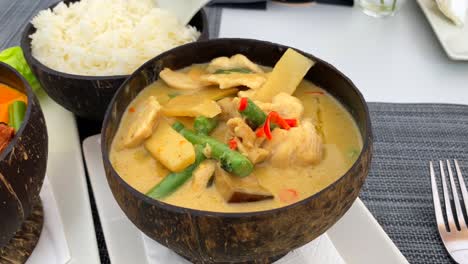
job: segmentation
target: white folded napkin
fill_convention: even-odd
[[[286,255],[286,256],[275,262],[277,264],[314,264],[318,263],[323,264],[345,264],[345,262],[327,235],[328,234],[323,234],[323,235],[302,247],[295,250]],[[189,264],[191,263],[169,249],[153,240],[142,233],[145,249],[147,256],[148,264],[164,264],[168,263],[175,264]]]
[[[63,226],[53,191],[48,179],[46,175],[40,195],[44,210],[44,222],[41,235],[37,245],[29,259],[27,260],[26,264],[41,264],[45,263],[50,264],[64,264],[71,260],[70,253],[63,228]]]
[[[455,25],[460,26],[464,26],[465,21],[465,17],[468,6],[468,0],[436,0],[438,7],[443,14],[452,21]]]

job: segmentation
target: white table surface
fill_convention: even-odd
[[[220,37],[236,37],[261,39],[291,46],[312,54],[331,63],[353,80],[368,101],[428,103],[447,103],[468,104],[468,62],[458,62],[450,60],[440,45],[429,24],[416,2],[412,0],[407,0],[395,16],[383,19],[377,19],[365,15],[357,5],[353,8],[330,5],[315,4],[290,6],[279,3],[269,3],[267,10],[223,9]]]

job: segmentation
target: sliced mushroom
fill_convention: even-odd
[[[151,136],[154,127],[157,122],[158,116],[161,106],[157,100],[155,96],[149,96],[140,108],[134,113],[131,113],[137,115],[133,122],[130,126],[128,132],[123,141],[123,146],[129,148],[135,147],[139,145],[146,139]]]
[[[253,202],[271,199],[275,196],[265,188],[259,184],[258,179],[252,174],[246,177],[242,178],[230,175],[225,171],[217,164],[215,172],[215,185],[217,190],[225,200],[226,202],[231,203],[236,203]]]
[[[263,73],[263,70],[256,64],[251,61],[245,56],[241,54],[237,54],[230,57],[231,58],[225,57],[220,57],[213,59],[207,68],[207,72],[213,73],[217,71],[218,70],[226,70],[240,68],[244,68],[249,70],[255,73]]]
[[[220,89],[224,89],[241,86],[245,86],[253,89],[257,89],[265,83],[266,79],[263,74],[245,73],[233,73],[235,72],[227,74],[209,74],[201,76],[200,80],[204,82],[218,84]]]
[[[201,80],[201,78],[196,78],[197,74],[194,73],[188,74],[180,72],[174,71],[168,68],[164,68],[159,75],[168,85],[174,88],[184,90],[194,90],[206,87],[210,85],[210,83],[206,81]]]

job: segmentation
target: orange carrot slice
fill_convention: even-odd
[[[8,123],[9,119],[8,110],[8,105],[10,104],[0,104],[0,122],[7,123]]]
[[[280,191],[279,196],[281,202],[286,203],[291,203],[297,200],[298,198],[298,192],[294,189],[284,189]]]
[[[27,103],[27,99],[26,95],[17,90],[14,89],[4,84],[1,84],[0,82],[0,104],[4,104],[9,103],[12,101],[19,100],[23,101],[26,103]]]

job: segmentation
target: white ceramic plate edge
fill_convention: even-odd
[[[347,212],[332,228],[326,232],[341,255],[348,264],[372,263],[387,264],[404,264],[409,263],[366,207],[362,201],[358,198]]]
[[[109,196],[110,190],[107,183],[102,166],[102,160],[99,143],[101,135],[96,135],[83,140],[83,150],[97,206],[110,259],[113,264],[128,263],[148,263],[144,253],[144,243],[140,233],[127,218],[121,216],[122,212],[113,198]],[[349,264],[371,264],[378,263],[407,264],[407,261],[362,202],[358,198],[350,209],[327,233],[342,257]]]
[[[42,94],[39,97],[42,109],[46,120],[49,140],[49,149],[47,173],[58,207],[71,258],[68,263],[72,264],[77,263],[98,264],[100,261],[88,193],[85,176],[82,156],[78,133],[74,116],[69,112],[54,102],[48,97]]]

